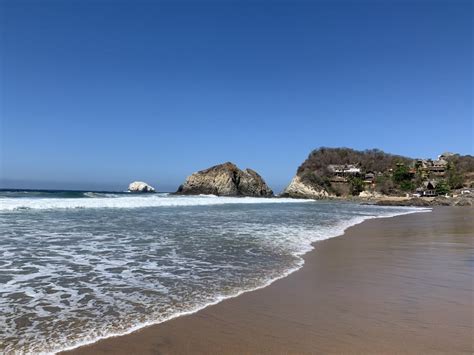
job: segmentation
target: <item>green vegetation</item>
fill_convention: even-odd
[[[450,188],[448,184],[445,180],[440,180],[436,186],[436,193],[439,195],[444,195],[450,192]]]
[[[377,176],[375,183],[375,190],[381,194],[390,195],[394,193],[395,188],[391,178],[388,176],[383,175],[378,177]]]
[[[392,179],[394,183],[394,185],[403,191],[411,191],[415,188],[413,180],[413,174],[409,171],[408,167],[401,163],[398,163],[396,168],[394,172],[393,171]]]
[[[457,189],[462,188],[463,184],[463,177],[461,173],[457,170],[454,162],[449,162],[447,171],[446,176],[447,183],[450,189]]]
[[[349,180],[351,187],[351,194],[354,196],[358,196],[360,192],[364,191],[365,187],[364,182],[360,177],[350,177]]]

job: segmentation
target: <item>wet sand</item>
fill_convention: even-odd
[[[343,236],[316,243],[315,250],[306,255],[304,268],[265,288],[227,300],[196,313],[143,329],[129,335],[108,339],[71,351],[76,354],[299,354],[344,353],[382,354],[409,353],[449,354],[474,352],[474,208],[438,207],[431,213],[420,213],[392,218],[370,220],[348,229]]]

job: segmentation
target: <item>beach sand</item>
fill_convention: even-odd
[[[443,353],[474,353],[474,303],[473,299],[474,241],[474,208],[438,207],[431,213],[420,213],[385,219],[370,220],[348,229],[343,236],[316,243],[314,250],[306,255],[304,268],[264,288],[227,300],[191,315],[180,317],[164,323],[148,327],[126,336],[111,338],[71,351],[76,354],[295,354],[350,353],[378,354],[387,353]]]

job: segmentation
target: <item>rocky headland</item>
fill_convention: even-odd
[[[296,174],[281,195],[283,197],[314,199],[339,199],[380,205],[415,206],[474,206],[474,157],[469,155],[464,156],[447,152],[440,155],[435,160],[427,159],[415,159],[397,155],[389,154],[377,149],[359,151],[347,148],[322,148],[312,151],[308,157],[299,167]]]
[[[273,197],[273,192],[258,173],[251,169],[240,170],[234,163],[227,162],[192,174],[186,180],[178,189],[176,194],[188,195],[211,194],[219,196],[242,196],[265,197]]]

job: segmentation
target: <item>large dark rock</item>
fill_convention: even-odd
[[[267,197],[273,196],[273,192],[258,173],[250,169],[241,170],[233,163],[227,162],[195,173],[188,177],[183,185],[181,185],[176,193],[186,195],[211,194],[222,196],[244,196]]]

